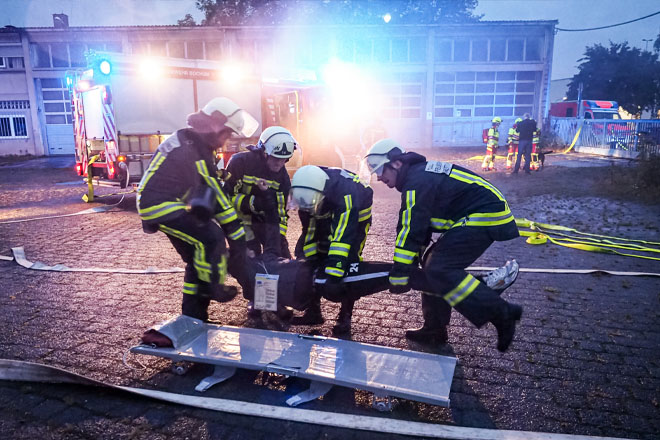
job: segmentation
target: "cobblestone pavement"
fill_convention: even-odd
[[[525,307],[513,347],[505,355],[495,350],[496,334],[492,326],[476,329],[455,312],[452,317],[449,345],[431,349],[405,341],[404,329],[421,324],[420,295],[415,292],[399,296],[383,292],[357,302],[351,339],[362,342],[456,356],[458,360],[449,409],[400,399],[391,414],[378,413],[370,407],[370,394],[337,386],[321,400],[307,403],[303,408],[460,426],[653,439],[659,436],[660,344],[660,283],[658,278],[523,273],[504,297]],[[43,272],[24,269],[14,263],[0,260],[0,358],[44,363],[115,384],[194,394],[193,386],[211,370],[197,365],[185,377],[171,374],[167,360],[140,357],[145,369],[129,369],[121,357],[149,326],[179,313],[182,274],[136,275]],[[80,386],[0,382],[0,430],[4,438],[107,439],[244,438],[340,438],[379,439],[404,437],[218,413],[157,402],[113,391]],[[24,246],[29,260],[78,267],[144,268],[181,266],[179,259],[163,235],[143,235],[134,206],[134,196],[127,196],[119,206],[107,213],[1,224],[6,221],[73,213],[89,208],[79,200],[85,187],[61,184],[76,180],[71,169],[24,167],[0,167],[0,255],[10,256],[10,247]],[[529,176],[512,177],[501,172],[486,175],[505,193],[516,216],[574,227],[584,231],[659,242],[660,207],[602,198],[599,187],[618,166],[630,166],[626,160],[598,168],[585,156],[563,156],[549,155],[544,170]],[[514,257],[526,268],[568,268],[660,272],[660,264],[655,261],[584,252],[551,245],[531,246],[520,239],[494,244],[475,265],[498,265]],[[285,398],[304,388],[303,381],[241,370],[232,380],[208,390],[204,395],[284,406]],[[374,226],[367,242],[365,259],[390,260],[400,194],[375,182]],[[246,317],[246,302],[240,297],[227,304],[211,304],[211,317],[225,325],[258,326]],[[316,331],[329,336],[339,306],[323,302],[326,323],[316,329],[298,326],[268,327],[293,332]],[[479,161],[467,159],[473,151],[440,150],[436,157],[478,169]],[[588,165],[564,167],[561,162],[577,158]],[[289,237],[295,237],[301,227],[293,220]],[[119,197],[109,197],[104,203],[118,202]]]

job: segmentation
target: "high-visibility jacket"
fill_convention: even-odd
[[[499,138],[499,133],[498,128],[492,127],[488,130],[488,138],[487,147],[496,147],[498,146]]]
[[[230,200],[223,191],[218,180],[213,151],[205,142],[190,129],[181,129],[170,136],[159,146],[139,184],[136,201],[138,213],[143,222],[149,225],[156,225],[179,217],[186,214],[190,197],[199,193],[200,187],[210,187],[215,198],[215,218],[222,226],[228,238],[235,240],[245,236],[244,229]]]
[[[275,196],[276,215],[279,219],[279,226],[280,234],[285,236],[287,231],[288,217],[286,205],[291,185],[289,175],[284,167],[277,173],[272,172],[267,166],[263,150],[253,147],[248,151],[237,153],[232,156],[227,166],[228,177],[225,179],[224,188],[230,196],[235,207],[242,215],[244,222],[249,225],[260,218],[255,216],[256,211],[254,207],[255,198]],[[269,191],[272,190],[272,195],[259,189],[255,184],[261,179],[268,181]]]
[[[407,284],[409,275],[416,266],[421,253],[428,243],[433,232],[445,232],[453,228],[487,228],[490,237],[497,241],[508,240],[519,236],[513,215],[503,194],[490,182],[469,170],[447,162],[427,161],[425,157],[413,152],[397,157],[405,164],[398,171],[396,187],[401,193],[401,201],[395,246],[393,274],[400,274],[389,279],[394,284]]]
[[[516,130],[516,126],[514,125],[509,129],[507,143],[508,143],[510,147],[517,147],[519,143],[519,135],[517,131]]]
[[[327,256],[325,273],[331,276],[343,277],[346,273],[347,263],[351,260],[359,259],[370,222],[373,197],[373,191],[371,187],[361,182],[356,174],[339,168],[331,168],[321,167],[328,176],[323,194],[324,196],[320,211],[313,215],[305,211],[300,211],[300,215],[303,231],[296,247],[296,256],[309,258],[319,254]]]

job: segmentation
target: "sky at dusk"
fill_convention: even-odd
[[[199,22],[203,15],[195,6],[195,0],[0,0],[0,26],[11,25],[21,27],[52,27],[52,13],[64,13],[68,15],[70,26],[119,25],[165,25],[172,24],[189,13]],[[653,0],[480,0],[475,13],[484,15],[482,20],[558,20],[560,28],[577,29],[604,26],[631,20],[660,10],[660,1]],[[648,19],[625,25],[608,29],[584,32],[558,32],[555,39],[552,73],[552,79],[568,78],[577,73],[578,60],[583,55],[585,47],[597,43],[608,45],[610,40],[614,42],[628,41],[631,46],[652,48],[653,42],[660,32],[660,14]]]

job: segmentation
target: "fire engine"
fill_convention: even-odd
[[[226,96],[257,118],[263,129],[274,124],[289,128],[301,147],[286,166],[290,174],[306,163],[357,169],[357,159],[364,149],[365,118],[357,117],[351,112],[357,106],[335,99],[343,94],[314,79],[266,79],[242,72],[235,66],[210,61],[151,57],[97,52],[89,54],[87,70],[70,72],[67,77],[74,116],[76,171],[89,185],[127,187],[137,185],[157,147],[171,133],[184,126],[187,115],[196,111],[209,100],[217,96]],[[231,154],[250,144],[256,143],[257,138],[245,139],[232,138],[226,148],[218,154],[220,165],[226,164]]]
[[[591,100],[583,100],[582,103],[583,114],[585,119],[621,119],[618,112],[619,107],[617,101]],[[564,101],[551,104],[549,115],[557,117],[579,117],[578,108],[578,101]]]

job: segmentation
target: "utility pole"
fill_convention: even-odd
[[[578,86],[577,104],[578,106],[577,113],[576,117],[581,118],[584,116],[583,111],[582,98],[583,88],[583,84],[581,81]]]

